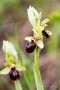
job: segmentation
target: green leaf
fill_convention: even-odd
[[[15,90],[23,90],[21,85],[18,79],[17,81],[16,79],[15,84]]]
[[[10,68],[6,68],[8,67],[4,68],[4,69],[0,71],[0,74],[3,74],[4,75],[9,73],[10,72]]]
[[[20,46],[19,39],[18,39],[18,30],[16,29],[16,33],[15,34],[16,34],[17,48],[18,49],[19,57],[20,57],[21,65],[23,65],[24,64],[24,65],[29,65],[30,68],[30,62],[29,59],[28,60],[22,51]],[[32,85],[31,85],[32,83],[31,84],[29,78],[27,76],[26,72],[23,72],[24,78],[25,79],[28,88],[29,88],[29,90],[35,90],[32,88]],[[24,62],[26,62],[24,63]],[[25,64],[25,63],[27,63]]]
[[[23,72],[24,78],[28,86],[29,90],[34,90],[31,84],[32,84],[29,79],[26,73],[27,72]]]

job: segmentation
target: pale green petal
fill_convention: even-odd
[[[41,13],[42,12],[38,13],[37,10],[33,7],[29,6],[28,10],[27,11],[29,20],[33,27],[35,28],[36,25],[40,25]]]
[[[28,10],[27,9],[28,17],[28,18],[30,22],[32,25],[32,26],[36,25],[36,20],[34,15],[32,11],[32,8],[30,6]]]
[[[49,23],[49,19],[47,18],[45,19],[41,22],[42,24],[43,25],[47,23],[48,21]]]
[[[41,20],[41,16],[42,12],[39,13],[40,20]]]
[[[18,71],[26,71],[26,68],[23,66],[21,66],[17,65],[16,68]]]
[[[28,37],[26,37],[25,40],[30,41],[34,38],[30,36]]]
[[[37,16],[36,18],[37,20],[37,25],[41,26],[40,25],[41,15],[41,11]]]
[[[37,10],[33,7],[32,6],[32,11],[35,15],[36,17],[38,14]]]
[[[6,68],[8,67],[4,68],[4,69],[0,71],[0,74],[4,75],[9,73],[10,72],[10,68]]]
[[[39,41],[36,41],[37,46],[41,48],[41,49],[44,48],[44,45],[42,41],[41,40],[37,40]]]
[[[45,31],[50,35],[52,35],[52,32],[47,30]]]
[[[12,56],[16,59],[18,59],[17,52],[14,47],[12,43],[8,41],[3,40],[3,49],[6,54],[7,52],[7,54]],[[7,57],[6,56],[6,58],[7,58]]]

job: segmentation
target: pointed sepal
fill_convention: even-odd
[[[26,71],[26,68],[23,66],[16,65],[16,69],[19,71]]]
[[[37,46],[42,49],[43,47],[44,49],[44,45],[42,41],[41,40],[37,40],[39,41],[36,41]]]
[[[26,41],[30,41],[34,38],[30,36],[28,37],[26,37],[25,39]]]
[[[6,68],[8,67],[5,68],[0,71],[1,76],[2,75],[5,75],[9,73],[10,72],[10,68]]]
[[[41,24],[42,26],[48,22],[49,22],[49,19],[48,18],[44,19],[42,22],[41,20]]]

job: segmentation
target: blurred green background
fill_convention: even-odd
[[[42,17],[41,21],[42,20],[46,18],[49,18],[50,20],[49,24],[48,22],[48,27],[45,29],[52,31],[52,35],[50,39],[48,39],[44,38],[44,42],[45,46],[43,50],[41,51],[40,64],[41,73],[44,85],[46,89],[51,90],[58,90],[58,78],[59,80],[58,76],[58,72],[56,71],[60,71],[58,69],[60,57],[60,0],[0,0],[0,70],[4,67],[3,64],[3,63],[5,60],[5,56],[3,51],[2,50],[2,44],[3,40],[10,40],[15,46],[18,52],[18,53],[20,60],[22,59],[23,64],[26,65],[27,69],[27,72],[23,73],[22,76],[21,80],[20,80],[22,84],[23,88],[23,90],[35,90],[35,86],[32,67],[33,63],[33,54],[30,54],[30,55],[26,53],[25,48],[26,41],[24,41],[24,38],[29,35],[32,35],[32,27],[28,19],[27,12],[27,10],[30,5],[34,7],[38,10],[38,12],[42,11]],[[0,90],[14,90],[14,85],[13,81],[10,80],[7,74],[7,76],[1,76],[0,74]],[[17,27],[17,32],[15,32],[15,27]],[[18,35],[15,34],[18,32]]]

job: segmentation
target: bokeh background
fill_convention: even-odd
[[[30,5],[34,7],[38,10],[38,12],[42,11],[42,16],[41,20],[46,19],[44,18],[49,18],[50,20],[49,24],[48,22],[48,27],[45,29],[52,31],[53,34],[52,35],[50,39],[48,39],[44,38],[44,44],[45,46],[43,50],[41,50],[40,59],[40,64],[39,64],[40,66],[41,74],[45,89],[48,90],[59,90],[58,85],[59,87],[60,78],[59,73],[60,73],[59,69],[60,63],[59,65],[60,61],[60,0],[0,0],[0,70],[4,68],[3,64],[5,61],[5,55],[2,49],[3,40],[7,40],[11,41],[14,45],[16,49],[17,51],[18,49],[18,53],[19,57],[22,51],[22,54],[23,60],[24,66],[25,64],[27,68],[27,72],[24,73],[24,76],[21,72],[21,77],[20,81],[23,87],[23,90],[35,90],[35,86],[32,67],[33,65],[33,54],[30,54],[30,55],[26,53],[25,48],[26,41],[23,39],[27,36],[33,35],[32,34],[32,27],[28,19],[27,12],[27,10]],[[14,85],[13,81],[10,80],[8,75],[2,76],[0,74],[0,90],[16,90],[14,89]],[[17,48],[16,35],[16,34],[18,31],[19,45],[21,47]],[[17,28],[17,32],[15,32],[16,26]]]

